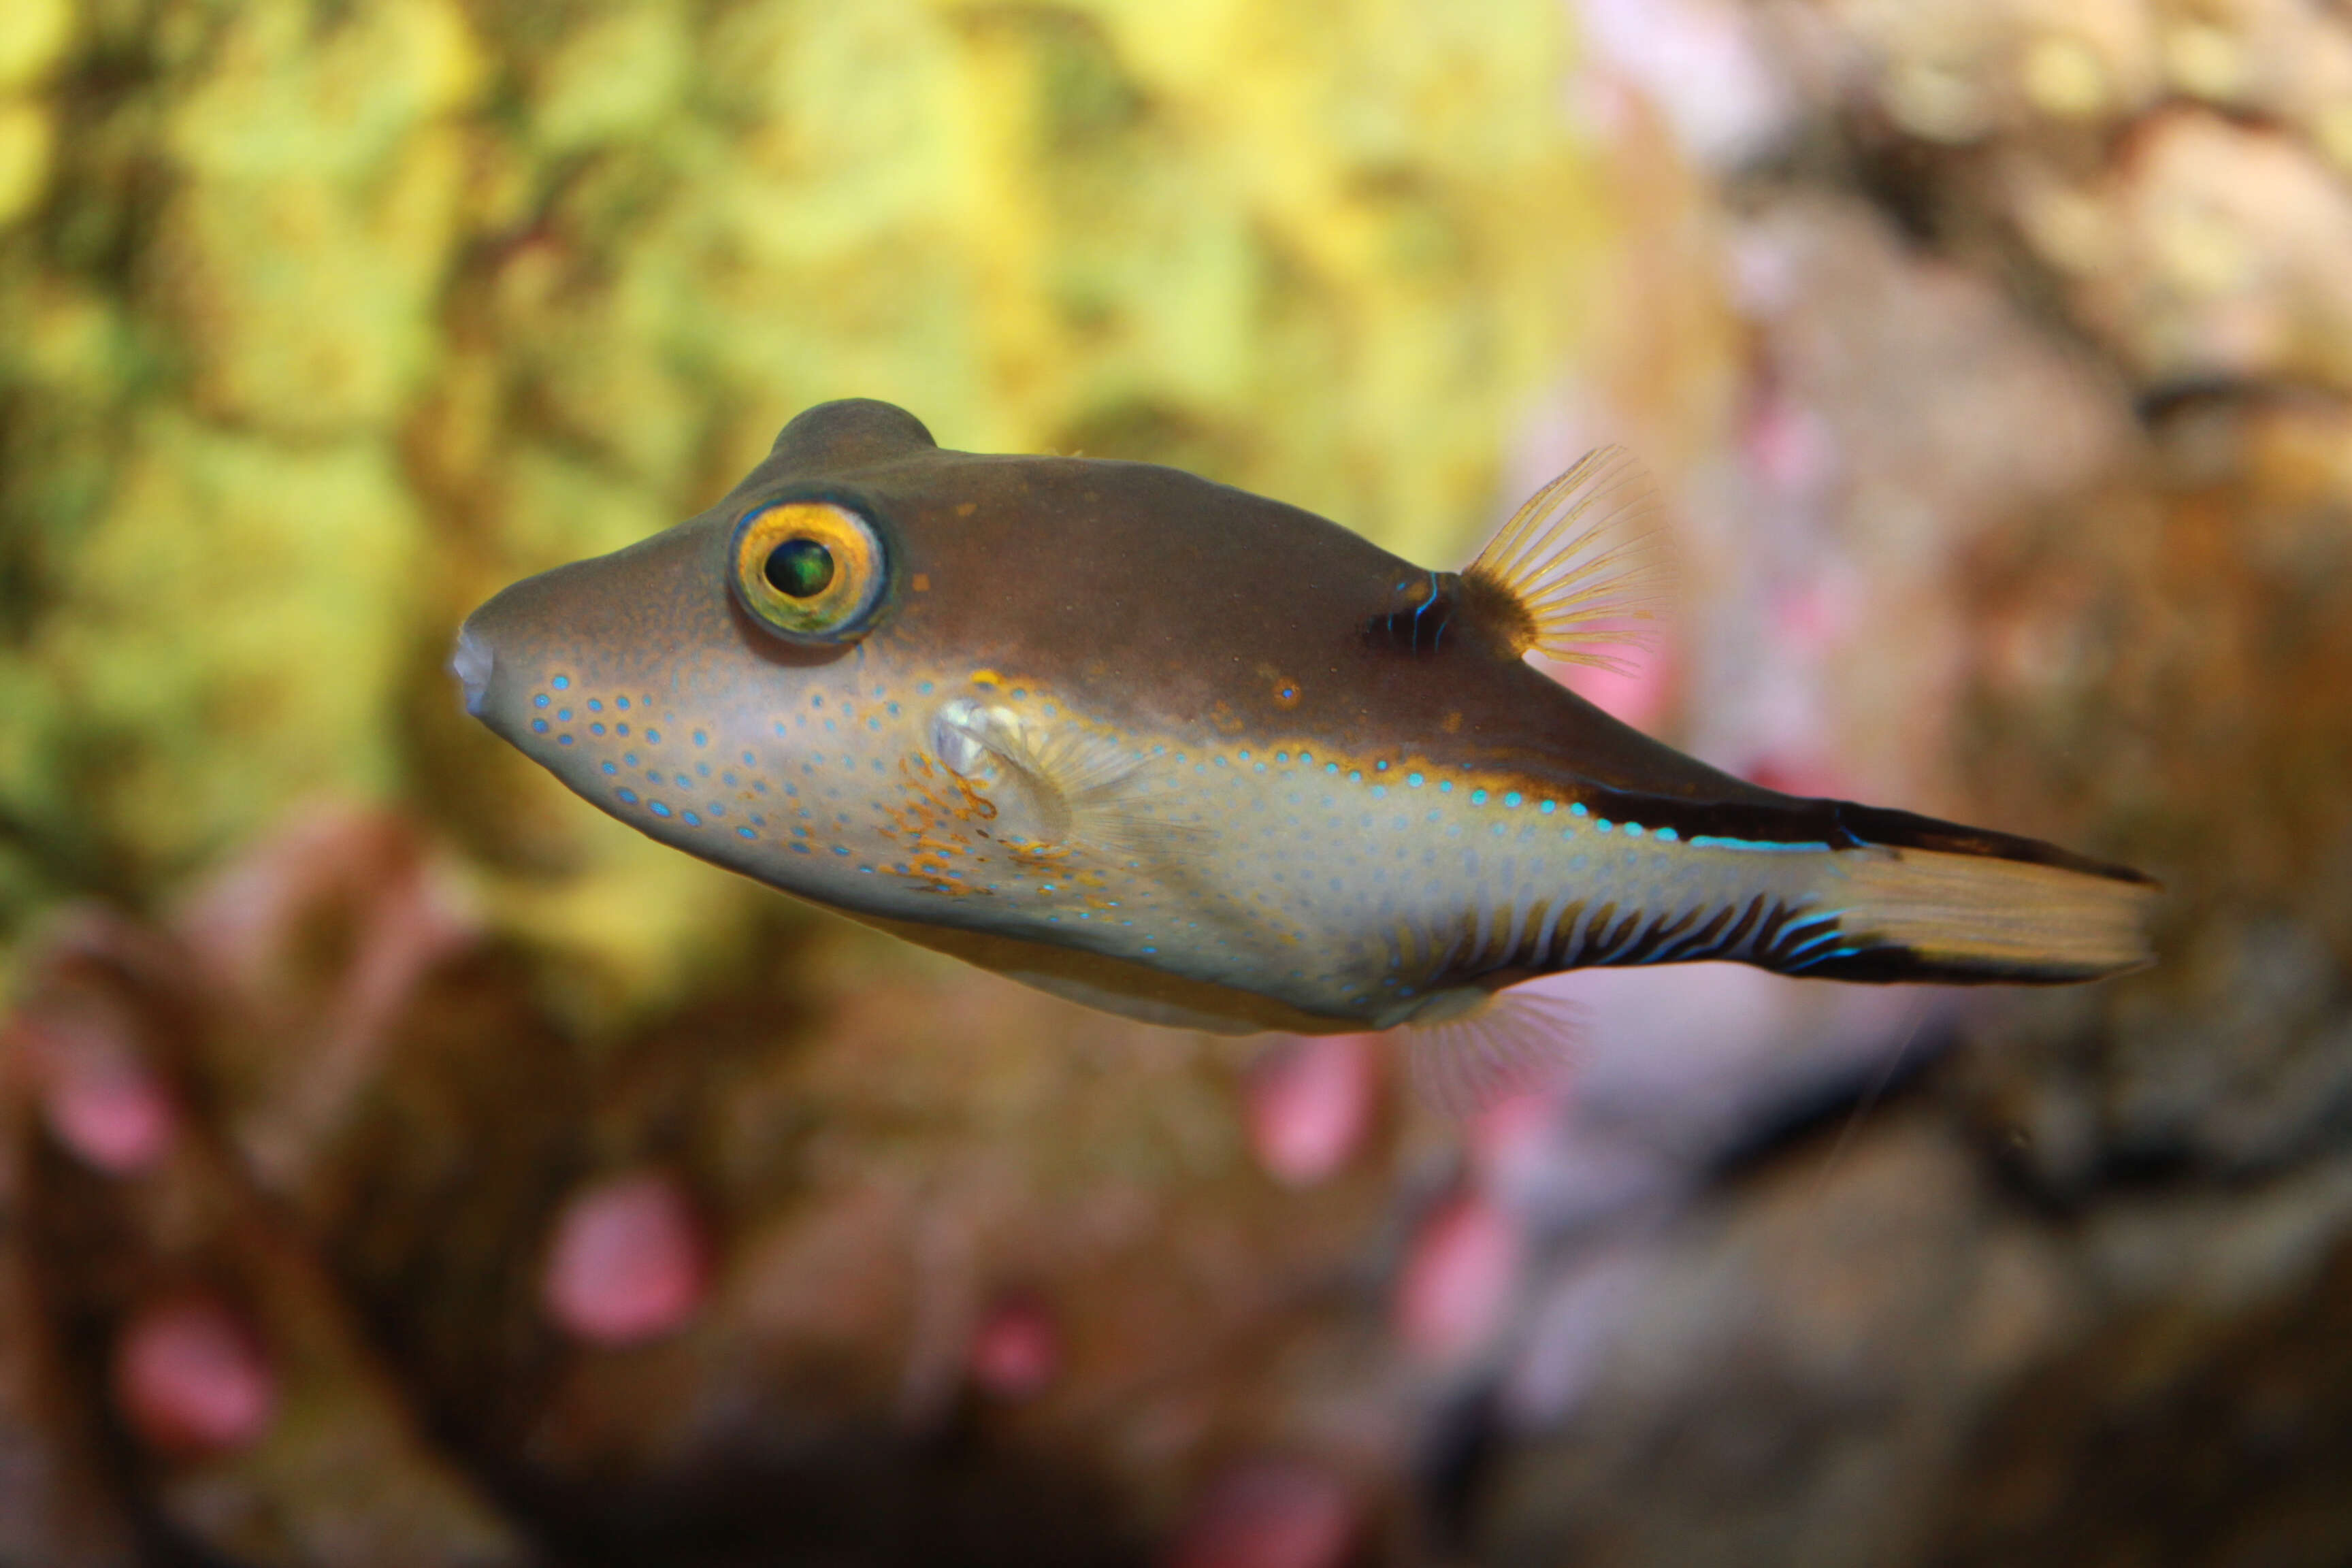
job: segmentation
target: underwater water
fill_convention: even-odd
[[[1251,5],[16,0],[0,24],[0,1563],[1129,1563],[1334,1568],[1342,1563],[2336,1563],[2352,1545],[2352,19],[2327,6],[1611,0]],[[1678,580],[1675,615],[1632,674],[1554,669],[1608,710],[1745,778],[1990,824],[2142,866],[2167,883],[2152,971],[2032,994],[1824,985],[1713,964],[1546,980],[1580,1015],[1559,1079],[1456,1116],[1415,1099],[1390,1042],[1361,1036],[1223,1041],[1094,1015],[799,906],[608,822],[465,717],[445,665],[457,621],[507,582],[645,537],[710,504],[805,405],[852,395],[900,403],[956,447],[1159,460],[1309,508],[1430,567],[1458,566],[1519,500],[1591,446],[1622,441],[1653,470]]]

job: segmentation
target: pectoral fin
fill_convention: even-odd
[[[1167,862],[1201,837],[1201,829],[1156,816],[1150,807],[1150,758],[1074,721],[1041,721],[1007,708],[961,697],[945,704],[933,721],[933,749],[941,763],[989,797],[998,806],[997,830],[1005,839],[1039,849],[1086,849],[1130,862]]]

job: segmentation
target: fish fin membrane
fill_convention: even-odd
[[[1671,594],[1662,537],[1656,525],[1656,493],[1645,471],[1622,447],[1597,447],[1528,499],[1461,574],[1515,655],[1537,651],[1553,659],[1631,673],[1630,650],[1644,650],[1657,639],[1651,623],[1659,618]]]
[[[1514,1095],[1549,1089],[1565,1079],[1580,1030],[1580,1010],[1551,991],[1524,988],[1491,993],[1469,990],[1439,994],[1431,1021],[1408,1021],[1394,1031],[1405,1051],[1408,1076],[1417,1098],[1444,1115],[1465,1118]]]
[[[1114,740],[1076,724],[1038,721],[1006,709],[961,700],[944,709],[937,723],[940,754],[951,769],[969,777],[1010,776],[1016,798],[998,803],[1008,812],[1003,826],[1045,847],[1081,847],[1129,860],[1161,862],[1171,859],[1204,835],[1193,825],[1166,821],[1143,809],[1141,786],[1152,763]]]
[[[1823,891],[1838,910],[1839,946],[1828,958],[1798,966],[1795,972],[1823,978],[1952,983],[2073,983],[2127,972],[2153,963],[2147,927],[2161,888],[2136,873],[1930,849],[1873,846],[1833,853]]]

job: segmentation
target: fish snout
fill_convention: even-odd
[[[495,654],[489,643],[470,619],[460,630],[448,668],[461,685],[465,710],[469,716],[483,718],[488,689],[496,664]]]

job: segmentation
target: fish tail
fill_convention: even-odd
[[[1836,942],[1794,952],[1781,968],[1790,973],[1844,980],[2055,984],[2087,981],[2143,967],[2154,961],[2147,929],[2160,886],[2137,871],[2077,857],[2046,844],[1895,813],[1848,806],[1842,814],[1864,842],[1823,854],[1814,889],[1823,912],[1836,911]]]

